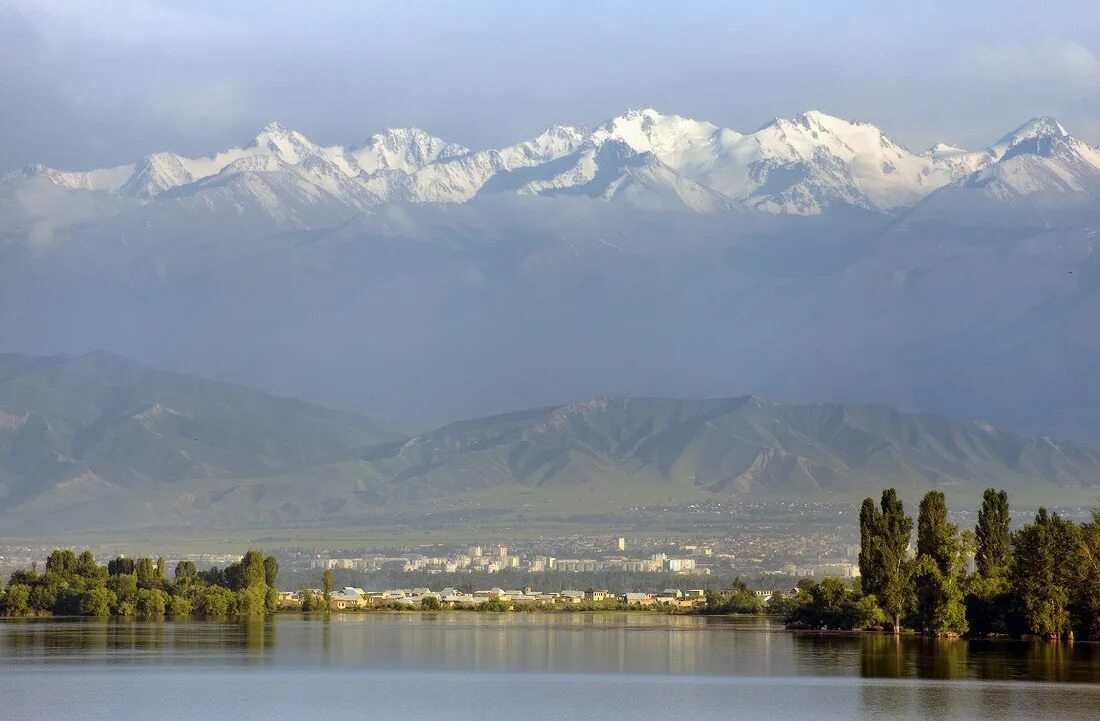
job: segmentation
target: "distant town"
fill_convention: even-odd
[[[555,571],[561,573],[591,573],[610,570],[631,573],[670,573],[685,576],[708,576],[720,570],[725,571],[737,566],[738,555],[722,548],[722,544],[700,545],[694,543],[678,545],[670,552],[650,553],[641,558],[627,554],[627,540],[623,537],[617,537],[611,552],[593,552],[586,557],[559,557],[527,549],[521,552],[503,545],[491,547],[471,546],[461,552],[439,555],[412,552],[394,555],[384,554],[370,554],[354,557],[336,557],[320,555],[309,560],[310,568],[351,570],[369,573],[378,572],[401,573],[415,572],[438,573],[498,573],[508,570],[519,570],[534,574]],[[858,574],[858,566],[849,560],[850,554],[843,558],[806,566],[790,563],[770,570],[783,574],[804,576],[827,575],[850,577]],[[750,559],[751,565],[760,567],[762,559]],[[650,541],[645,546],[669,544]],[[858,546],[854,546],[845,553],[858,552]]]
[[[706,606],[706,590],[669,588],[658,591],[636,591],[616,594],[607,589],[589,588],[584,590],[540,591],[529,587],[508,590],[497,587],[483,590],[464,591],[451,587],[435,591],[428,588],[393,589],[373,592],[357,587],[344,587],[330,592],[330,609],[335,610],[355,610],[386,607],[417,609],[432,608],[461,608],[476,609],[487,603],[503,604],[512,609],[525,605],[540,608],[556,606],[571,607],[586,603],[608,607],[619,606],[634,608],[693,609]],[[306,592],[322,598],[324,591],[320,588],[279,592],[278,601],[281,608],[301,608]],[[775,591],[759,589],[755,594],[765,604]]]

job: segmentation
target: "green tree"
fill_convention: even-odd
[[[965,633],[968,629],[962,590],[962,578],[965,571],[965,559],[963,545],[959,538],[957,526],[949,522],[945,498],[941,491],[930,491],[922,498],[918,515],[917,557],[914,566],[914,577],[916,588],[917,618],[924,632],[939,635]]]
[[[314,592],[311,589],[303,588],[299,592],[301,603],[301,610],[304,612],[309,612],[317,609],[317,603]]]
[[[435,596],[426,596],[421,599],[421,609],[427,611],[439,611],[442,606],[440,599]]]
[[[121,574],[109,576],[106,582],[107,588],[114,593],[120,603],[126,601],[132,603],[136,596],[138,589],[136,575],[132,574]]]
[[[106,571],[96,563],[94,556],[90,550],[84,550],[77,559],[75,570],[76,575],[89,580],[101,581],[106,575]]]
[[[860,549],[858,559],[862,589],[865,594],[873,594],[875,590],[885,587],[882,564],[876,543],[877,539],[881,533],[882,519],[881,512],[872,498],[868,497],[862,503],[859,517],[860,539]]]
[[[140,559],[136,562],[135,569],[138,587],[142,589],[150,589],[157,588],[159,578],[152,558],[145,557]]]
[[[79,607],[79,613],[84,616],[105,617],[110,615],[112,610],[117,604],[117,598],[113,592],[105,588],[94,588],[82,594]]]
[[[70,549],[58,549],[53,551],[47,559],[46,564],[46,574],[54,574],[63,579],[69,579],[75,572],[77,565],[77,558],[74,552]]]
[[[167,614],[176,617],[190,615],[192,611],[192,603],[188,598],[178,595],[171,595],[168,600],[167,609]]]
[[[1040,508],[1033,522],[1016,531],[1012,537],[1013,568],[1012,585],[1027,631],[1050,638],[1059,638],[1069,630],[1069,592],[1062,582],[1062,574],[1059,565],[1060,559],[1070,554],[1071,532],[1066,528],[1065,523],[1056,513],[1050,515],[1046,508]]]
[[[156,562],[155,570],[158,581],[158,587],[163,587],[167,579],[167,568],[164,556],[159,556]]]
[[[1072,600],[1075,614],[1079,620],[1077,624],[1080,633],[1092,641],[1100,640],[1100,510],[1094,510],[1092,521],[1081,526],[1081,562],[1080,571],[1081,579]]]
[[[332,598],[333,576],[331,569],[325,569],[322,576],[322,582],[323,594],[322,594],[324,610],[331,610]]]
[[[990,488],[985,490],[973,535],[975,540],[975,572],[968,581],[965,601],[968,623],[972,633],[1009,633],[1013,626],[1013,599],[1010,588],[1012,558],[1009,505],[1006,492]]]
[[[265,613],[266,587],[262,585],[252,585],[237,592],[237,613],[241,615],[259,615]]]
[[[9,585],[6,591],[4,599],[4,613],[11,616],[24,616],[29,614],[31,610],[30,600],[31,592],[31,587],[24,584],[17,583]]]
[[[61,586],[49,581],[47,576],[37,584],[31,587],[29,603],[32,609],[36,611],[46,611],[51,612],[55,609],[60,596]]]
[[[1011,558],[1011,541],[1009,507],[1007,493],[990,488],[985,490],[975,529],[976,548],[975,553],[976,574],[988,584],[987,588],[994,592],[1001,592],[1007,584],[1010,572]]]
[[[218,617],[229,615],[236,611],[236,595],[228,589],[214,585],[204,587],[197,595],[195,606],[195,611],[201,615]]]
[[[186,584],[194,581],[197,577],[197,571],[195,563],[189,560],[183,560],[178,563],[174,573],[174,577],[177,582]]]
[[[245,589],[257,586],[261,586],[265,585],[266,573],[265,559],[261,551],[254,549],[250,549],[245,555],[240,563],[241,569],[241,588]]]
[[[167,595],[161,590],[154,588],[140,588],[136,595],[134,604],[136,615],[144,617],[157,617],[162,616],[166,613],[167,599]]]
[[[764,612],[764,605],[749,586],[739,577],[733,579],[727,588],[722,590],[715,590],[707,589],[705,593],[706,604],[705,608],[708,614],[759,614]]]
[[[880,628],[887,622],[886,616],[873,596],[865,596],[856,588],[835,577],[827,577],[818,582],[808,578],[800,581],[794,597],[781,601],[788,625],[793,628],[832,629],[850,630],[855,629]]]
[[[493,597],[477,605],[475,610],[486,612],[506,612],[512,609],[509,602],[505,601],[497,597]]]
[[[121,556],[119,556],[108,562],[108,575],[130,575],[136,573],[136,565],[135,560]]]
[[[905,515],[903,506],[894,489],[887,489],[882,493],[881,509],[876,509],[872,500],[868,498],[863,502],[860,515],[861,541],[860,564],[863,595],[873,595],[892,622],[894,633],[900,633],[901,619],[913,605],[913,590],[910,577],[911,567],[906,557],[913,524],[912,518]]]
[[[273,556],[269,556],[264,559],[265,579],[266,585],[273,589],[276,588],[276,581],[279,569],[279,565],[277,559]]]
[[[265,596],[264,605],[265,609],[268,613],[272,613],[278,610],[279,606],[279,594],[278,589],[268,586],[265,592]]]

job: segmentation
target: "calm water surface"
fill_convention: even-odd
[[[909,638],[792,634],[767,621],[618,614],[539,615],[446,613],[437,615],[334,615],[330,619],[286,617],[248,622],[103,622],[75,620],[0,623],[0,716],[47,719],[262,719],[303,718],[482,719],[880,719],[1100,719],[1100,646],[1017,642],[934,641]]]

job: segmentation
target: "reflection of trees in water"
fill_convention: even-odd
[[[862,635],[859,639],[859,659],[860,675],[864,677],[883,678],[900,678],[912,675],[913,670],[907,662],[907,657],[903,644],[903,639],[892,635],[878,634]]]
[[[957,638],[921,638],[913,639],[916,647],[917,677],[947,680],[954,680],[968,677],[968,641]]]
[[[954,680],[970,677],[968,642],[962,639],[943,639],[906,636],[897,637],[890,634],[867,634],[858,638],[860,675],[869,678],[916,678]]]
[[[105,622],[77,622],[73,623],[45,621],[5,625],[0,652],[19,652],[10,655],[53,656],[66,657],[76,652],[87,651],[104,650],[114,645],[110,643],[109,624]]]
[[[798,675],[855,675],[861,656],[860,650],[861,636],[848,634],[793,633],[794,643],[795,665]]]
[[[275,647],[276,633],[274,623],[271,619],[259,616],[245,618],[240,621],[241,627],[241,643],[243,648],[249,651],[247,658],[254,663],[263,661]]]
[[[1028,677],[1046,681],[1067,681],[1072,680],[1068,662],[1072,659],[1072,646],[1055,641],[1037,640],[1028,644],[1027,651],[1025,658]]]

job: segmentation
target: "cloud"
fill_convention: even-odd
[[[977,48],[964,56],[959,66],[970,70],[977,80],[991,86],[1016,89],[1025,93],[1056,97],[1083,98],[1100,90],[1100,58],[1086,46],[1074,41],[1050,39],[1037,42]]]
[[[168,89],[146,99],[149,112],[182,130],[198,126],[232,127],[247,116],[252,105],[244,82],[236,78],[226,78],[213,81],[207,84],[199,84],[173,89]]]
[[[142,0],[31,0],[21,3],[11,3],[9,10],[22,16],[42,40],[52,45],[90,42],[103,43],[114,46],[141,46],[183,43],[209,43],[238,38],[247,31],[245,27],[227,20],[187,9],[186,4],[170,5]]]
[[[990,84],[1055,95],[1069,94],[1082,96],[1100,91],[1100,58],[1090,49],[1075,41],[1048,38],[1037,42],[993,47],[977,47],[964,60],[962,67],[971,67],[978,80]]]
[[[975,92],[998,98],[1003,105],[1021,108],[1019,121],[1028,115],[1050,114],[1062,119],[1071,133],[1091,140],[1100,135],[1100,121],[1096,117],[1100,108],[1096,98],[1100,91],[1100,56],[1090,48],[1074,40],[1049,37],[1031,42],[979,47],[965,53],[957,65],[962,71],[965,82],[975,88]]]

